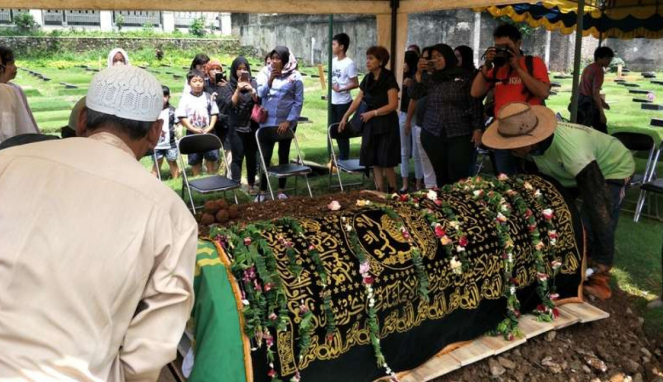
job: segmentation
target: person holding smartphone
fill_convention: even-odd
[[[251,76],[251,69],[247,58],[239,56],[232,63],[230,70],[230,78],[227,85],[223,87],[219,96],[227,107],[228,125],[228,140],[232,154],[231,168],[232,180],[241,181],[242,165],[245,158],[247,165],[247,176],[248,190],[250,194],[254,194],[258,191],[255,189],[257,144],[255,138],[255,132],[259,125],[251,119],[251,113],[254,106],[258,101],[257,84]]]
[[[267,110],[268,115],[266,121],[260,124],[260,127],[269,127],[259,143],[266,162],[270,161],[278,135],[286,133],[289,129],[296,130],[298,120],[303,106],[304,96],[304,87],[301,74],[297,70],[297,60],[286,46],[277,46],[270,52],[271,64],[263,69],[258,77],[258,95],[261,99],[263,108]],[[279,144],[278,155],[280,165],[289,163],[289,153],[292,139],[278,140]],[[264,173],[261,178],[260,193],[255,200],[259,202],[264,200],[267,184]],[[288,197],[285,193],[286,178],[280,178],[279,183],[278,199],[284,199]]]
[[[228,119],[228,111],[229,105],[220,95],[222,91],[228,84],[225,72],[223,67],[219,60],[215,59],[211,59],[205,66],[207,77],[205,81],[205,92],[209,93],[212,99],[216,104],[219,110],[219,114],[215,125],[214,132],[223,143],[226,155],[225,159],[229,164],[232,160],[232,154],[229,148],[230,144],[228,137],[229,132]],[[227,167],[222,166],[223,170]],[[229,178],[232,175],[227,174]]]
[[[430,59],[419,61],[411,94],[411,98],[416,100],[426,96],[426,113],[422,124],[421,143],[433,166],[438,187],[453,183],[470,175],[470,165],[475,147],[481,144],[483,128],[483,109],[481,100],[471,97],[470,92],[472,81],[472,73],[458,66],[458,61],[452,48],[445,44],[438,44],[431,48]],[[424,75],[432,66],[433,70],[431,75]]]

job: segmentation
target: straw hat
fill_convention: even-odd
[[[554,133],[557,123],[555,115],[553,111],[544,106],[531,106],[526,103],[509,103],[500,109],[496,119],[488,128],[483,135],[482,142],[485,146],[496,149],[515,149],[532,145],[544,140]]]
[[[103,70],[94,76],[88,90],[85,103],[87,108],[102,113],[134,121],[156,122],[163,108],[163,92],[161,84],[153,75],[142,69],[130,66],[116,66]]]

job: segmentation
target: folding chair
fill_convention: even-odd
[[[216,135],[210,134],[196,134],[182,137],[177,143],[181,167],[182,167],[182,196],[183,200],[185,187],[188,192],[189,200],[194,215],[196,210],[193,200],[192,193],[192,189],[201,194],[233,190],[234,199],[236,204],[238,204],[237,194],[234,190],[240,187],[240,183],[221,175],[213,175],[202,178],[194,179],[190,181],[186,175],[185,166],[183,155],[188,155],[194,153],[199,153],[214,150],[221,150],[221,158],[229,171],[229,165],[225,159],[225,151],[220,140]]]
[[[339,138],[345,138],[352,139],[360,136],[351,132],[351,126],[348,124],[346,129],[340,133],[338,131],[338,127],[339,123],[334,123],[329,126],[328,131],[328,143],[330,148],[332,165],[337,169],[338,182],[338,186],[332,184],[333,169],[330,169],[329,176],[329,189],[339,187],[342,193],[344,190],[344,185],[342,181],[341,172],[344,172],[350,174],[361,174],[362,178],[361,182],[348,183],[346,186],[359,185],[364,185],[366,175],[371,168],[367,169],[359,163],[359,159],[338,159],[334,147],[334,139]]]
[[[486,158],[489,158],[490,152],[489,150],[480,146],[476,148],[476,162],[473,176],[478,176],[483,168]]]
[[[643,184],[651,180],[654,176],[655,163],[654,159],[655,155],[657,161],[659,153],[656,148],[654,140],[651,136],[643,133],[621,132],[612,134],[612,136],[618,139],[628,149],[632,151],[648,151],[649,155],[644,174],[635,174],[628,186],[634,186]]]
[[[295,185],[293,189],[295,194],[297,190],[297,181],[298,177],[303,176],[307,186],[310,197],[313,197],[307,175],[313,171],[310,167],[303,165],[303,160],[296,135],[292,129],[288,128],[287,132],[280,134],[274,134],[277,142],[290,139],[294,142],[297,153],[297,163],[291,163],[273,166],[266,166],[272,158],[265,158],[260,144],[262,135],[269,129],[276,129],[276,127],[261,127],[256,131],[255,135],[260,158],[261,170],[265,175],[272,200],[275,200],[273,191],[269,177],[273,176],[279,179],[291,177],[295,177]]]

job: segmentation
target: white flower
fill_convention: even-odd
[[[497,216],[497,221],[501,223],[503,223],[507,222],[507,217],[500,212],[499,212]]]
[[[429,190],[427,194],[427,198],[433,201],[437,200],[438,196],[437,192],[433,190]]]
[[[498,176],[498,180],[503,181],[508,180],[509,178],[506,174],[502,173],[501,172]]]
[[[458,245],[456,249],[458,253],[459,252],[464,252],[465,250],[465,248],[459,245]]]
[[[462,272],[462,264],[455,256],[451,259],[450,264],[450,266],[452,270],[455,274],[461,274]]]
[[[459,228],[460,224],[458,221],[453,221],[449,222],[449,224],[452,228],[457,229]]]
[[[346,218],[347,217],[343,216],[342,215],[341,220],[344,224],[346,222]]]
[[[345,227],[345,228],[347,232],[351,232],[352,230],[352,226],[348,224]]]
[[[542,241],[540,241],[535,244],[535,249],[540,251],[541,250],[543,249],[545,245],[544,244]]]
[[[510,251],[507,255],[507,260],[509,263],[513,263],[513,255]]]
[[[515,286],[511,286],[510,289],[510,294],[515,295],[516,293],[516,288]]]
[[[478,198],[479,197],[483,195],[483,191],[481,190],[475,190],[474,192],[473,190],[473,195]]]
[[[543,197],[542,196],[542,194],[540,190],[538,189],[534,192],[534,196],[537,198]]]
[[[242,300],[243,305],[247,306],[251,304],[250,303],[249,300],[245,299]]]
[[[534,189],[532,185],[528,182],[524,182],[524,184],[523,185],[526,190],[532,190]]]
[[[550,241],[550,245],[552,246],[556,246],[557,240],[555,239],[551,239]]]
[[[545,219],[548,220],[552,219],[553,215],[554,215],[554,211],[553,210],[548,208],[548,209],[543,210],[542,213]]]
[[[329,203],[327,207],[332,211],[336,211],[340,209],[341,207],[340,203],[338,201],[334,200],[333,201]]]
[[[361,207],[363,206],[367,206],[371,204],[372,203],[368,200],[357,200],[356,203],[356,205]]]

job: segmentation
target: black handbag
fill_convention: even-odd
[[[361,134],[363,131],[364,123],[361,119],[362,114],[368,111],[368,104],[363,100],[349,122],[353,131],[357,134]]]

